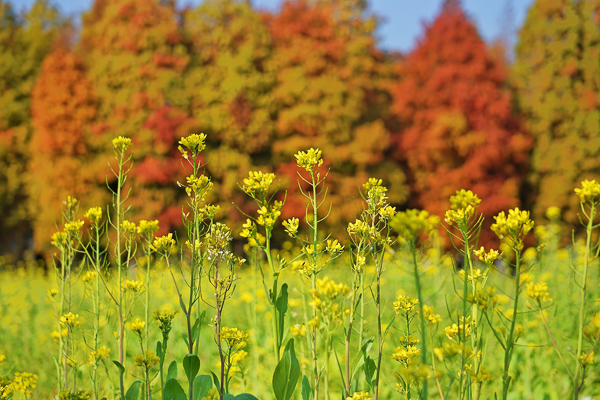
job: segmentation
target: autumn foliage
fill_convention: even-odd
[[[4,0],[0,1],[0,143],[0,235],[33,235],[36,251],[44,252],[62,201],[68,193],[80,197],[82,207],[109,204],[107,186],[115,182],[104,170],[112,157],[110,139],[120,135],[132,138],[137,150],[127,187],[132,190],[132,219],[158,218],[163,232],[178,229],[184,196],[173,182],[184,179],[177,140],[191,133],[207,133],[206,168],[216,185],[209,201],[222,205],[222,218],[236,221],[245,217],[236,210],[251,211],[252,207],[237,185],[252,170],[275,172],[288,201],[282,210],[284,217],[300,214],[305,207],[295,180],[297,171],[292,154],[316,146],[323,151],[333,207],[328,223],[338,227],[355,218],[360,185],[370,177],[383,177],[391,203],[399,207],[419,207],[441,216],[448,206],[447,200],[458,188],[472,189],[483,201],[481,210],[486,217],[513,206],[533,208],[538,219],[551,204],[561,207],[568,223],[577,224],[576,201],[569,191],[580,179],[597,178],[598,94],[598,5],[594,2],[536,0],[521,33],[514,66],[502,60],[487,46],[457,0],[446,0],[438,16],[426,26],[414,50],[404,56],[383,51],[376,38],[377,21],[363,0],[288,0],[275,12],[259,11],[243,0],[211,0],[181,9],[175,1],[145,0],[97,0],[82,17],[81,31],[74,33],[47,0],[38,0],[28,13],[19,15]]]
[[[504,209],[520,205],[520,192],[531,142],[513,111],[511,95],[506,86],[507,72],[488,52],[474,25],[466,16],[456,1],[447,1],[435,21],[427,26],[417,46],[400,65],[400,78],[393,88],[394,101],[393,110],[401,123],[401,129],[394,133],[393,139],[396,158],[407,162],[413,191],[412,204],[440,215],[448,208],[448,198],[459,188],[469,188],[484,200],[480,212],[489,217]]]

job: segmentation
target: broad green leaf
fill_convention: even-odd
[[[123,365],[117,361],[115,360],[113,360],[113,363],[116,365],[120,372],[120,374],[124,374],[125,373],[125,369]]]
[[[246,393],[244,393],[239,395],[238,395],[233,399],[238,400],[259,400],[254,395]]]
[[[285,317],[288,312],[288,286],[286,282],[282,287],[275,304],[277,311],[277,334],[278,336],[277,341],[280,346],[283,342],[283,340],[285,333]]]
[[[183,360],[183,365],[186,375],[188,379],[188,382],[192,382],[198,373],[200,366],[200,360],[198,356],[194,354],[187,354]]]
[[[293,393],[301,373],[300,366],[295,354],[294,347],[294,341],[292,338],[287,344],[283,355],[274,372],[272,382],[274,393],[277,400],[289,400]]]
[[[197,400],[200,400],[207,395],[213,384],[212,379],[209,375],[198,375],[194,380],[193,390],[194,396]]]
[[[167,381],[170,379],[177,379],[177,363],[176,361],[172,361],[168,368],[167,377],[166,376]]]
[[[138,400],[140,392],[140,389],[141,381],[139,380],[132,383],[132,384],[127,391],[125,397],[126,400]]]
[[[172,379],[168,379],[163,390],[163,394],[162,399],[165,400],[187,400],[186,394],[184,390],[179,383],[175,378],[170,378]]]

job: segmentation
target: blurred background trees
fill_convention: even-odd
[[[600,139],[599,85],[600,41],[598,1],[536,0],[519,35],[514,63],[484,42],[458,0],[447,0],[435,19],[426,25],[416,48],[406,55],[383,52],[375,35],[378,19],[369,13],[366,0],[288,0],[275,12],[260,11],[244,0],[207,0],[199,6],[182,8],[172,0],[97,0],[83,16],[80,30],[59,14],[49,0],[38,0],[27,13],[17,14],[6,0],[0,1],[0,252],[20,252],[29,247],[43,255],[60,216],[61,202],[70,194],[80,198],[82,210],[94,205],[105,206],[111,201],[105,184],[114,184],[107,165],[112,159],[111,139],[120,135],[133,138],[134,165],[128,185],[133,189],[131,220],[159,218],[163,232],[178,228],[185,194],[175,183],[185,178],[176,144],[180,137],[194,132],[207,134],[206,168],[216,184],[211,200],[224,208],[221,218],[236,222],[243,218],[231,202],[247,211],[251,206],[237,186],[250,170],[274,171],[288,195],[283,216],[301,215],[304,208],[296,183],[295,152],[314,146],[323,149],[333,205],[330,228],[340,228],[355,216],[359,187],[370,177],[382,177],[392,203],[400,208],[421,207],[439,215],[448,207],[448,198],[456,189],[470,188],[483,199],[482,210],[487,217],[509,207],[522,206],[541,218],[549,205],[560,206],[570,227],[577,226],[576,199],[571,193],[578,180],[598,178]]]

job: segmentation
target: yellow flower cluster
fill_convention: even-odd
[[[1,376],[0,377],[0,400],[7,400],[11,398],[13,394],[14,390],[13,382],[9,379],[5,377]]]
[[[333,256],[337,256],[341,254],[343,252],[344,248],[338,241],[337,239],[333,240],[329,239],[327,242],[326,251],[332,255]]]
[[[153,251],[163,254],[167,256],[170,255],[172,247],[175,245],[175,241],[172,236],[172,233],[169,233],[168,235],[160,237],[156,237],[153,243],[150,247]]]
[[[490,249],[490,251],[486,253],[485,250],[484,246],[481,246],[479,250],[474,250],[473,253],[475,256],[479,258],[479,260],[489,265],[493,264],[496,260],[500,259],[502,255],[499,251],[492,249]]]
[[[88,283],[94,281],[97,275],[97,272],[93,270],[89,270],[91,271],[87,271],[84,275],[83,273],[82,280],[83,282]]]
[[[64,248],[70,244],[69,237],[69,235],[65,232],[56,232],[52,234],[51,239],[51,244],[59,249],[63,249]]]
[[[259,225],[264,226],[269,229],[273,227],[276,221],[281,214],[281,209],[283,205],[283,202],[275,200],[272,207],[268,208],[266,206],[262,206],[258,211],[259,216],[255,222]]]
[[[462,190],[457,191],[455,195],[450,197],[451,207],[445,214],[445,220],[450,226],[454,223],[459,224],[467,223],[475,213],[477,208],[481,202],[477,195],[470,190],[460,189]]]
[[[594,362],[594,351],[590,351],[589,353],[582,352],[581,356],[579,358],[580,361],[583,366],[587,366],[593,364]]]
[[[459,324],[454,323],[450,326],[443,329],[448,339],[455,341],[465,341],[470,338],[472,329],[475,323],[471,321],[471,316],[467,317],[460,317]]]
[[[348,224],[347,232],[351,235],[355,235],[361,238],[366,238],[377,233],[376,229],[368,224],[362,220],[358,219],[353,223]]]
[[[535,282],[530,282],[526,284],[526,292],[529,297],[537,301],[551,301],[550,295],[548,291],[548,287],[545,282],[533,283]]]
[[[317,310],[325,321],[341,323],[343,319],[343,316],[346,311],[341,309],[339,301],[341,296],[345,296],[351,289],[344,283],[337,283],[326,276],[321,279],[317,279],[316,284],[316,289],[311,289],[312,299],[309,304]]]
[[[140,336],[142,335],[145,327],[145,322],[139,319],[140,318],[135,318],[135,319],[132,323],[131,321],[130,329],[136,334]]]
[[[297,234],[299,226],[299,219],[297,218],[291,218],[281,223],[284,227],[286,232],[290,237],[294,237]]]
[[[150,221],[146,220],[141,220],[138,225],[137,232],[140,234],[147,234],[152,235],[159,230],[159,221],[157,220]]]
[[[467,274],[467,278],[468,282],[473,282],[473,280],[477,280],[480,279],[484,280],[488,277],[486,272],[482,272],[481,269],[474,269],[472,273],[466,274],[465,270],[461,270],[460,269],[459,274],[463,280]]]
[[[158,363],[160,359],[154,352],[153,350],[146,350],[143,355],[138,355],[134,357],[134,362],[136,366],[142,367],[148,370]]]
[[[590,322],[584,329],[584,334],[588,337],[594,339],[598,338],[600,335],[600,313],[596,313]]]
[[[441,315],[439,314],[435,314],[433,307],[432,307],[425,305],[423,307],[423,315],[424,319],[428,322],[429,326],[432,327],[436,325],[438,323],[442,321]]]
[[[420,349],[413,345],[409,345],[405,347],[397,347],[391,358],[401,363],[406,367],[411,364],[416,357],[420,354]]]
[[[207,396],[202,398],[201,400],[219,400],[220,398],[219,393],[217,389],[213,389],[211,388],[208,393]]]
[[[581,182],[581,188],[575,188],[574,190],[576,194],[580,199],[582,203],[592,202],[596,202],[600,197],[600,184],[596,180],[588,181],[590,180],[585,180]]]
[[[497,221],[491,226],[492,231],[494,231],[498,237],[511,247],[517,250],[523,250],[523,237],[532,230],[534,226],[534,222],[530,218],[530,213],[527,211],[522,211],[518,208],[509,210],[508,216],[503,211],[493,218]]]
[[[204,207],[200,209],[200,212],[210,219],[214,219],[216,215],[217,214],[221,211],[221,207],[218,205],[205,205]]]
[[[171,330],[171,325],[174,318],[179,311],[176,309],[172,311],[165,311],[157,310],[153,313],[152,318],[159,324],[159,328],[163,334],[163,336],[167,336]]]
[[[89,364],[91,365],[96,364],[96,362],[103,360],[107,360],[110,356],[111,351],[110,350],[107,346],[103,345],[104,346],[101,346],[96,350],[90,352],[88,357],[89,359]]]
[[[221,341],[227,342],[231,348],[235,348],[240,349],[245,347],[247,338],[248,338],[248,333],[245,332],[236,328],[223,327],[220,333],[220,337]]]
[[[192,197],[192,194],[202,202],[206,193],[212,190],[213,184],[207,176],[203,175],[198,176],[192,175],[187,177],[186,178],[186,182],[185,189],[188,196]]]
[[[121,136],[118,136],[118,137],[112,140],[112,143],[114,150],[118,153],[122,154],[131,146],[132,140],[129,138]]]
[[[128,220],[124,220],[121,224],[121,227],[123,231],[130,234],[130,235],[134,234],[138,232],[138,228],[135,223]]]
[[[66,233],[74,235],[77,234],[84,224],[84,221],[80,220],[75,220],[77,221],[70,221],[66,223],[65,222],[64,229]]]
[[[415,243],[421,235],[428,235],[436,229],[439,219],[437,216],[430,215],[428,211],[422,210],[411,209],[409,210],[397,213],[391,221],[390,226],[396,231],[397,231],[400,237],[409,243]]]
[[[136,293],[141,291],[143,289],[144,285],[143,281],[137,280],[126,280],[124,284],[124,288],[129,291],[134,292]]]
[[[198,134],[192,134],[186,137],[182,138],[178,143],[191,151],[194,156],[201,152],[206,148],[205,141],[207,136],[203,133]],[[184,158],[188,159],[187,151],[180,146],[179,147],[179,151],[183,154]]]
[[[290,330],[294,336],[303,337],[306,335],[307,330],[305,326],[304,325],[296,324],[292,326],[291,325]]]
[[[84,217],[90,221],[93,225],[98,223],[102,217],[103,213],[101,207],[91,207],[84,215]]]
[[[446,358],[452,358],[461,353],[465,347],[464,344],[457,345],[456,343],[452,342],[450,343],[443,343],[441,348],[433,348],[433,353],[437,357],[439,361],[442,361]],[[472,353],[471,349],[466,349],[466,357],[469,358]]]
[[[71,312],[68,313],[60,317],[59,321],[61,326],[72,328],[80,325],[79,316],[78,314],[74,314]]]
[[[31,389],[35,389],[38,376],[35,374],[24,372],[22,373],[18,372],[14,372],[14,378],[12,384],[14,391],[19,391],[24,394],[28,395],[32,395]]]
[[[323,163],[322,157],[322,151],[318,149],[311,148],[306,151],[301,151],[294,155],[297,162],[297,166],[304,169],[308,172],[312,172],[316,167],[320,167]]]
[[[275,179],[275,174],[271,173],[265,173],[261,171],[249,171],[249,177],[244,179],[243,182],[242,190],[252,197],[262,197],[266,195],[271,185]]]
[[[396,301],[393,302],[394,310],[397,314],[410,317],[416,314],[419,303],[418,299],[403,295],[398,295]]]
[[[367,392],[356,392],[351,396],[349,396],[345,399],[348,400],[373,400],[373,397]]]

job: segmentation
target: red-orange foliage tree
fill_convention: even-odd
[[[60,48],[47,56],[42,66],[42,71],[35,84],[32,94],[32,107],[33,131],[30,147],[31,153],[28,171],[29,206],[33,224],[34,241],[37,251],[48,250],[50,236],[56,229],[56,224],[60,219],[62,202],[70,195],[82,200],[82,208],[104,203],[109,196],[102,195],[103,191],[93,190],[105,181],[93,171],[81,167],[88,153],[89,127],[96,115],[95,95],[91,84],[87,79],[85,66],[80,58],[67,50]]]
[[[434,22],[425,28],[425,33],[416,47],[399,66],[401,79],[394,87],[394,111],[399,119],[402,129],[393,136],[397,159],[407,162],[414,196],[412,205],[426,209],[441,216],[449,205],[448,199],[459,188],[471,189],[483,200],[480,211],[488,217],[503,209],[520,205],[520,190],[531,140],[524,132],[512,109],[510,92],[505,88],[506,70],[488,52],[474,25],[463,12],[458,1],[447,1]]]
[[[89,68],[88,77],[94,85],[97,96],[98,112],[90,143],[91,157],[85,160],[83,168],[88,168],[98,174],[106,174],[108,161],[113,159],[111,140],[118,135],[130,137],[133,141],[134,167],[130,176],[132,214],[129,218],[136,220],[140,218],[158,218],[163,232],[181,223],[181,218],[179,206],[181,192],[174,182],[181,178],[180,155],[177,149],[177,140],[189,132],[188,97],[184,89],[183,76],[189,61],[188,50],[174,5],[156,0],[97,0],[89,13],[84,15],[81,42],[82,53]]]
[[[266,17],[274,42],[273,55],[268,65],[276,74],[276,85],[272,99],[276,115],[276,132],[272,147],[272,159],[288,183],[288,205],[282,210],[289,215],[302,215],[305,206],[296,188],[296,169],[293,154],[311,147],[322,149],[326,165],[330,170],[328,181],[333,208],[328,223],[337,224],[353,219],[358,209],[352,197],[359,197],[358,188],[371,176],[381,177],[390,188],[390,198],[395,204],[405,200],[404,174],[398,166],[385,160],[385,153],[388,148],[390,135],[385,122],[390,96],[384,89],[384,82],[392,76],[391,65],[377,48],[374,36],[375,20],[365,15],[363,2],[298,0],[285,2],[279,14]]]

